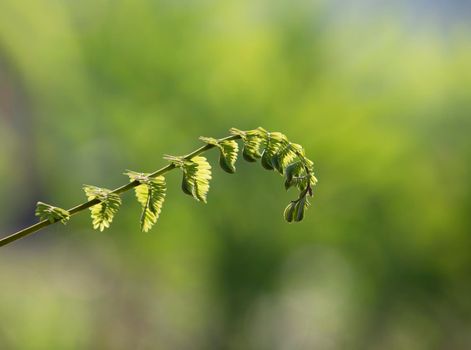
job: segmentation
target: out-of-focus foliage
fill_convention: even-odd
[[[111,230],[100,232],[90,229],[87,215],[76,216],[65,228],[59,224],[0,251],[0,349],[391,349],[462,349],[471,348],[471,215],[471,68],[471,36],[469,6],[459,1],[438,2],[415,2],[261,1],[27,1],[1,0],[0,5],[0,167],[0,223],[2,236],[34,221],[34,206],[38,199],[67,209],[79,203],[82,183],[102,183],[111,188],[123,184],[122,170],[128,168],[149,172],[166,164],[161,154],[184,154],[199,145],[195,135],[224,136],[231,125],[249,130],[261,125],[270,130],[279,130],[303,145],[314,162],[319,182],[308,213],[301,224],[287,225],[280,214],[280,196],[290,200],[273,172],[253,171],[251,163],[238,162],[236,175],[227,176],[215,166],[208,206],[178,195],[181,178],[175,171],[166,177],[168,192],[164,213],[150,234],[142,234],[135,223],[141,204],[125,199]]]

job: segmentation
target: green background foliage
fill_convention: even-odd
[[[112,189],[126,182],[124,168],[148,173],[166,164],[162,154],[184,155],[201,144],[197,136],[224,137],[231,126],[246,130],[260,126],[280,132],[304,146],[319,179],[306,218],[299,224],[286,224],[281,214],[294,193],[284,191],[280,175],[239,159],[236,173],[230,176],[218,167],[218,150],[206,153],[214,171],[206,206],[181,193],[181,175],[176,170],[166,175],[167,193],[161,218],[149,233],[139,232],[140,207],[131,191],[124,195],[122,205],[110,229],[101,232],[91,229],[89,213],[81,213],[63,226],[59,224],[0,250],[0,349],[462,349],[471,348],[471,189],[470,185],[471,165],[471,47],[468,6],[450,0],[460,11],[437,9],[438,0],[423,8],[410,2],[268,1],[161,1],[139,0],[102,1],[2,0],[0,6],[0,193],[0,231],[3,235],[35,222],[34,207],[38,200],[67,209],[84,200],[83,183]]]

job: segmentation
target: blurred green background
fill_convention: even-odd
[[[314,160],[319,184],[304,222],[290,225],[283,222],[282,211],[294,193],[284,191],[280,176],[239,160],[237,173],[229,176],[215,166],[207,206],[180,193],[180,173],[168,174],[168,193],[160,221],[148,235],[139,232],[139,207],[130,192],[109,231],[93,231],[87,212],[73,218],[67,226],[56,225],[0,250],[0,349],[471,349],[471,18],[471,5],[465,1],[385,1],[179,0],[59,1],[0,0],[0,232],[3,236],[35,222],[34,207],[37,200],[68,208],[83,201],[82,183],[113,188],[126,182],[123,170],[152,171],[164,165],[163,154],[181,155],[199,146],[198,136],[224,137],[230,127],[250,129],[260,126],[283,133],[306,148],[309,157]],[[208,156],[215,165],[215,151]]]

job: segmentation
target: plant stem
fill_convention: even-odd
[[[46,227],[60,221],[58,220],[52,222],[48,220],[43,220],[39,222],[5,237],[0,240],[0,247],[4,246],[38,231],[45,227]],[[71,216],[91,207],[101,202],[99,199],[94,199],[80,204],[68,210]],[[125,192],[140,185],[139,181],[135,180],[119,187],[113,190],[111,193],[120,194]],[[206,151],[215,147],[215,145],[207,144],[182,157],[187,160],[189,160],[198,155]],[[156,177],[166,173],[176,168],[176,166],[172,163],[155,171],[148,176],[151,177]],[[221,141],[241,139],[241,135],[232,135],[218,140]]]

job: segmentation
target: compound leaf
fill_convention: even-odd
[[[285,147],[288,147],[289,143],[285,135],[278,132],[272,132],[267,134],[267,138],[266,145],[261,158],[261,163],[264,168],[268,170],[272,170],[276,167],[273,161],[275,156]]]
[[[65,225],[70,218],[70,214],[67,210],[57,207],[41,202],[37,202],[35,213],[35,215],[39,217],[41,221],[44,220],[48,220],[51,224],[57,221],[61,221]]]
[[[226,140],[219,143],[220,147],[220,154],[219,163],[222,169],[229,173],[235,173],[236,169],[235,164],[237,160],[239,148],[237,142],[233,140]]]
[[[296,185],[300,175],[303,170],[303,165],[301,161],[297,161],[290,164],[284,169],[285,181],[285,189],[288,190],[291,186]]]
[[[199,137],[202,141],[215,146],[219,149],[220,152],[219,163],[222,169],[227,172],[232,174],[236,172],[235,163],[236,163],[239,149],[237,141],[231,140],[224,140],[220,141],[216,139],[208,137]]]
[[[294,211],[294,221],[299,222],[300,220],[301,222],[304,217],[304,213],[306,208],[308,207],[309,203],[306,196],[302,196],[296,203]]]
[[[113,219],[121,204],[121,198],[116,194],[111,192],[111,190],[90,185],[84,185],[83,189],[89,201],[90,200],[98,199],[101,203],[96,204],[90,208],[92,220],[93,228],[102,231],[110,226]]]
[[[296,207],[296,203],[297,202],[293,201],[288,204],[284,211],[284,217],[287,222],[290,223],[293,221],[295,208]]]
[[[141,184],[135,187],[135,191],[136,197],[142,208],[142,213],[140,218],[141,230],[144,232],[148,232],[158,220],[166,194],[166,185],[164,176],[149,177],[149,174],[133,172],[134,171],[128,171],[124,174],[128,175],[131,181],[137,181]]]
[[[193,196],[196,200],[201,201],[205,203],[207,202],[207,194],[209,190],[209,181],[212,177],[211,176],[211,166],[207,161],[205,157],[200,156],[196,156],[191,159],[183,161],[181,167],[183,171],[182,189],[185,193]]]
[[[254,130],[244,131],[234,128],[230,129],[231,134],[240,136],[244,142],[244,146],[242,154],[244,159],[249,162],[254,162],[262,156],[262,148],[266,143],[267,131],[260,127]]]

